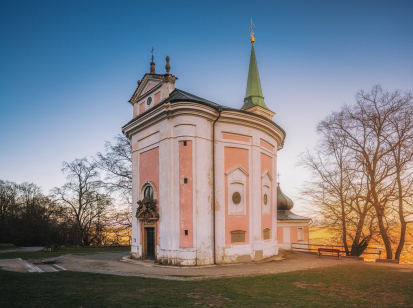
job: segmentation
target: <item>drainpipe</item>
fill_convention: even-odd
[[[219,118],[220,118],[222,110],[222,106],[219,106],[218,109],[219,114],[215,121],[213,122],[212,141],[212,167],[213,187],[213,193],[212,191],[213,197],[213,248],[213,254],[214,264],[216,264],[216,239],[215,241],[216,235],[216,221],[215,217],[216,215],[215,210],[216,206],[215,189],[215,125]]]

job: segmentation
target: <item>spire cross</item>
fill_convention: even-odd
[[[151,51],[152,55],[152,59],[151,57],[152,63],[154,59],[153,53],[154,49],[153,46]]]
[[[251,20],[251,25],[249,29],[251,30],[251,34],[252,38],[254,34],[253,32],[253,28],[255,27],[253,23],[252,22],[252,17]]]
[[[280,178],[281,174],[279,173],[277,173],[278,180],[278,184],[280,182]]]
[[[253,23],[252,22],[252,17],[251,20],[251,27],[250,25],[251,35],[250,41],[253,45],[255,41],[253,29],[255,27]]]

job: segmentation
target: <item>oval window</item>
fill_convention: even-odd
[[[144,189],[144,199],[148,200],[152,200],[154,196],[153,196],[154,194],[153,187],[149,185]]]
[[[152,99],[150,96],[147,100],[147,105],[150,105],[152,101]]]
[[[238,205],[241,201],[241,196],[239,192],[234,192],[232,198],[233,203],[236,205]]]

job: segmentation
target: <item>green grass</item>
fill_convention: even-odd
[[[0,243],[0,251],[2,250],[13,249],[18,248],[15,245],[11,244],[4,243]]]
[[[64,254],[70,254],[85,255],[106,252],[131,251],[129,246],[127,247],[105,247],[99,248],[63,247],[56,251],[50,252],[41,251],[29,252],[23,252],[19,251],[0,253],[0,259],[4,259],[21,258],[25,260],[32,259],[43,259],[48,258],[57,257]]]
[[[184,282],[86,273],[67,272],[28,274],[0,271],[0,307],[160,307],[208,307],[212,306],[231,307],[399,307],[413,307],[413,272],[403,272],[396,268],[374,266],[361,264],[268,275],[205,280]]]

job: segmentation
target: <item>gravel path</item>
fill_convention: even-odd
[[[4,250],[0,250],[0,253],[13,252],[25,252],[40,251],[44,249],[44,247],[18,247],[20,248],[8,249]]]
[[[131,276],[160,279],[182,281],[191,281],[216,278],[272,274],[317,268],[355,264],[364,264],[367,266],[388,266],[397,268],[401,271],[413,272],[413,265],[403,265],[388,263],[368,263],[356,258],[344,257],[340,260],[335,257],[325,256],[318,258],[316,254],[312,254],[292,251],[284,251],[279,255],[267,260],[257,262],[221,265],[213,265],[193,267],[185,267],[165,266],[157,264],[152,261],[140,260],[133,260],[129,259],[129,252],[110,252],[87,255],[73,255],[69,254],[54,258],[49,262],[42,263],[43,260],[31,260],[35,264],[19,259],[8,259],[0,260],[0,265],[1,269],[22,272],[54,272],[66,270],[124,276]],[[43,264],[45,263],[57,263],[55,264]]]
[[[201,279],[253,275],[271,274],[316,268],[326,267],[359,263],[364,262],[358,259],[344,258],[339,260],[335,257],[326,257],[319,258],[313,254],[288,251],[284,253],[284,259],[279,257],[265,262],[258,262],[235,264],[209,266],[189,267],[178,267],[157,265],[153,262],[137,260],[120,261],[127,258],[129,252],[104,253],[86,256],[66,255],[59,258],[59,265],[68,270],[128,276],[133,276],[185,281],[186,280],[197,280]]]

